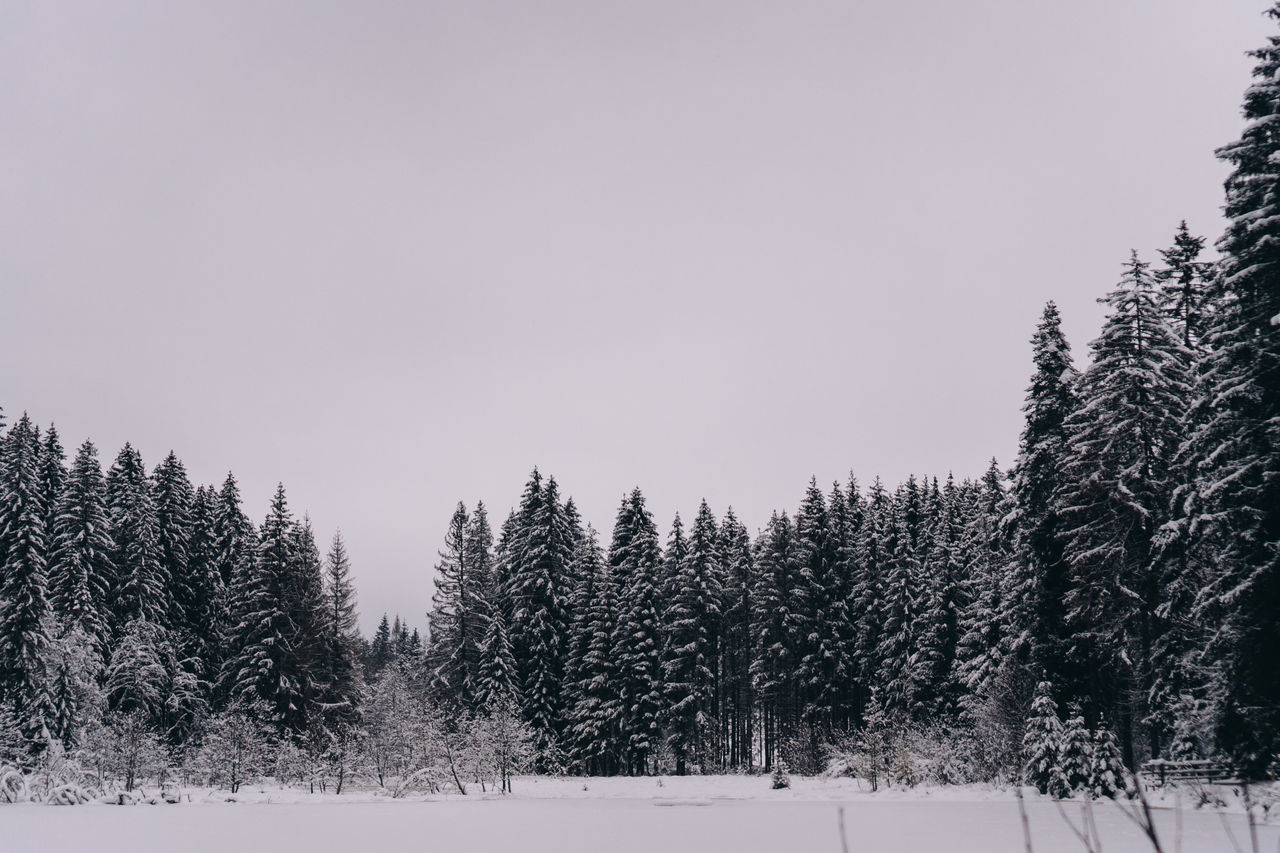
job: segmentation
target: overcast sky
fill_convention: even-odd
[[[309,512],[323,541],[341,526],[354,562],[366,630],[385,609],[423,625],[433,560],[455,502],[485,499],[498,526],[535,464],[556,478],[607,538],[621,494],[639,484],[664,531],[678,508],[688,520],[704,495],[719,514],[730,503],[753,530],[777,507],[796,506],[808,479],[979,475],[991,456],[1012,462],[1030,368],[1028,340],[1045,299],[1057,299],[1078,357],[1098,330],[1102,296],[1133,247],[1151,258],[1181,220],[1216,240],[1225,170],[1211,152],[1237,135],[1251,49],[1272,32],[1260,0],[804,2],[83,2],[5,0],[0,9],[0,406],[58,426],[69,449],[92,436],[108,464],[127,439],[153,464],[173,447],[197,482],[218,482],[233,469],[256,521],[280,479],[296,512]]]

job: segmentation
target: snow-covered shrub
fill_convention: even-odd
[[[790,776],[785,761],[779,760],[775,764],[771,776],[771,788],[775,790],[790,788],[791,784]]]
[[[270,766],[269,743],[265,726],[260,722],[262,709],[236,702],[225,711],[209,718],[204,725],[200,746],[195,759],[209,784],[225,787],[235,794],[243,784],[254,782]]]
[[[975,779],[1000,784],[1016,781],[1022,774],[1023,737],[1036,683],[1026,667],[1010,657],[1004,660],[992,679],[978,694],[967,697],[963,702],[963,719],[966,733],[965,744],[966,760]]]
[[[155,778],[163,773],[169,762],[169,758],[157,734],[150,726],[144,712],[136,711],[106,715],[101,723],[86,729],[76,756],[81,765],[94,775],[99,784],[104,788],[111,783],[120,783],[127,792],[144,779]]]

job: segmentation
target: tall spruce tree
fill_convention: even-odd
[[[33,748],[40,749],[52,739],[58,730],[50,674],[46,667],[46,651],[50,643],[47,566],[45,556],[45,512],[40,493],[40,448],[36,430],[25,413],[4,437],[0,457],[0,589],[0,703],[15,715],[22,733]]]
[[[617,665],[621,709],[620,732],[622,769],[630,775],[643,775],[650,771],[649,761],[659,742],[660,733],[658,717],[663,705],[662,695],[661,656],[662,644],[659,583],[661,552],[656,527],[640,490],[636,488],[624,499],[616,520],[609,555],[609,566],[618,586],[618,616],[613,638],[614,659]]]
[[[169,577],[162,559],[157,516],[151,484],[138,451],[126,443],[106,476],[108,511],[112,542],[116,546],[111,558],[116,571],[110,599],[113,633],[119,637],[129,622],[141,620],[167,627],[170,612]]]
[[[1145,263],[1132,255],[1120,284],[1103,301],[1111,309],[1099,338],[1092,343],[1093,362],[1080,378],[1080,405],[1068,419],[1069,448],[1059,500],[1070,580],[1065,600],[1070,638],[1068,656],[1087,676],[1083,689],[1086,713],[1114,712],[1130,764],[1136,760],[1136,727],[1146,715],[1148,694],[1154,683],[1153,649],[1163,628],[1156,612],[1162,597],[1152,547],[1156,530],[1167,520],[1174,482],[1172,461],[1180,436],[1180,417],[1189,392],[1188,354],[1159,307],[1155,283]],[[1158,754],[1163,732],[1150,725],[1147,735],[1151,751]],[[1126,696],[1138,693],[1137,708],[1130,707]]]
[[[667,566],[664,621],[666,628],[663,667],[663,691],[666,705],[662,717],[667,733],[667,742],[675,758],[677,775],[684,775],[692,763],[704,767],[712,757],[710,739],[715,733],[712,716],[715,710],[716,665],[714,628],[720,617],[720,561],[717,524],[704,499],[687,540],[683,538],[677,515],[665,557]]]
[[[1048,302],[1032,339],[1034,371],[1023,408],[1025,420],[1011,484],[1014,507],[1010,520],[1014,538],[1011,580],[1010,650],[1031,666],[1038,676],[1062,689],[1076,683],[1069,673],[1066,657],[1067,633],[1063,622],[1062,601],[1067,591],[1067,567],[1063,557],[1063,523],[1054,496],[1065,487],[1064,468],[1068,453],[1067,419],[1077,406],[1074,384],[1076,377],[1069,346],[1061,330],[1061,319],[1055,303]]]
[[[57,504],[53,529],[50,564],[52,605],[68,630],[80,628],[91,641],[98,654],[106,657],[110,640],[108,596],[116,572],[111,558],[115,547],[110,535],[106,503],[106,488],[96,449],[91,441],[86,441],[78,450],[64,490]]]
[[[1211,695],[1220,743],[1249,774],[1260,774],[1280,750],[1280,683],[1273,664],[1280,654],[1280,516],[1280,346],[1280,140],[1273,130],[1280,114],[1280,36],[1271,35],[1264,46],[1252,53],[1256,63],[1244,101],[1245,128],[1239,139],[1216,152],[1233,169],[1226,183],[1227,230],[1216,245],[1221,255],[1219,291],[1205,336],[1208,354],[1188,454],[1196,482],[1192,509],[1199,557],[1212,565],[1211,580],[1196,602],[1197,618],[1216,627],[1210,655],[1216,686]],[[1273,22],[1280,22],[1279,2],[1267,12]]]

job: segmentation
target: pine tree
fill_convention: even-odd
[[[1066,486],[1063,470],[1068,454],[1067,419],[1077,405],[1074,389],[1075,373],[1068,344],[1061,330],[1061,320],[1055,303],[1048,302],[1032,340],[1034,371],[1023,409],[1025,420],[1010,490],[1015,504],[1009,521],[1014,534],[1011,602],[1010,651],[1061,688],[1073,683],[1066,659],[1066,631],[1062,618],[1062,601],[1067,589],[1067,567],[1063,557],[1063,523],[1053,496]]]
[[[96,447],[87,440],[79,449],[55,512],[50,563],[52,582],[50,597],[53,607],[67,629],[81,628],[99,655],[107,655],[110,638],[108,602],[111,583],[116,574],[111,555],[115,547],[110,535],[106,504],[106,485],[98,460]]]
[[[323,663],[321,681],[326,685],[322,701],[325,714],[331,725],[350,722],[354,717],[359,701],[361,686],[356,667],[359,638],[356,593],[350,575],[350,562],[340,531],[335,533],[325,564],[325,603]]]
[[[719,572],[718,533],[715,519],[705,500],[701,504],[689,536],[686,541],[677,514],[665,556],[667,586],[664,597],[667,602],[664,618],[666,637],[662,674],[665,706],[661,719],[667,731],[667,742],[676,758],[676,775],[685,775],[690,764],[704,765],[708,757],[708,739],[713,734],[712,721],[715,698],[715,652],[712,626],[719,620]]]
[[[365,680],[369,683],[375,682],[381,674],[383,669],[392,661],[394,654],[391,639],[391,630],[388,615],[384,612],[370,644],[368,658],[365,664]]]
[[[1255,51],[1254,83],[1245,91],[1245,128],[1239,139],[1216,152],[1233,169],[1226,183],[1227,230],[1216,246],[1221,255],[1219,292],[1203,338],[1208,350],[1187,453],[1196,483],[1190,506],[1197,556],[1210,567],[1209,580],[1195,604],[1196,619],[1215,628],[1205,661],[1219,740],[1245,773],[1259,776],[1280,749],[1280,687],[1272,664],[1280,655],[1280,517],[1280,375],[1280,194],[1275,163],[1280,157],[1280,141],[1272,129],[1280,112],[1280,36],[1270,36],[1265,46]],[[1280,3],[1266,13],[1280,23]]]
[[[314,642],[322,635],[318,627],[322,601],[314,588],[319,584],[318,558],[306,553],[306,532],[301,534],[288,509],[283,485],[277,487],[270,511],[262,527],[255,561],[244,586],[244,610],[232,631],[231,654],[219,674],[225,692],[233,701],[266,703],[270,718],[283,734],[304,732],[313,713],[316,696]]]
[[[0,603],[0,704],[12,710],[28,743],[38,749],[49,743],[57,729],[50,680],[45,664],[47,648],[50,642],[47,567],[45,557],[45,514],[39,491],[39,444],[35,430],[25,413],[4,437],[0,473]]]
[[[662,638],[661,633],[659,576],[661,556],[656,527],[638,487],[624,499],[616,520],[609,555],[610,569],[618,585],[618,617],[612,641],[617,668],[621,710],[620,731],[623,769],[630,775],[642,775],[648,772],[650,758],[660,736],[658,716],[662,707],[661,660]]]
[[[1125,767],[1113,733],[1102,718],[1093,733],[1089,785],[1093,798],[1115,798],[1125,790]]]
[[[1092,343],[1093,362],[1080,378],[1080,406],[1068,420],[1069,454],[1064,466],[1065,483],[1059,498],[1070,574],[1066,619],[1071,635],[1068,657],[1088,675],[1083,694],[1094,710],[1116,710],[1122,723],[1127,722],[1121,694],[1133,684],[1144,699],[1154,683],[1153,649],[1163,629],[1156,612],[1162,596],[1153,554],[1153,536],[1168,517],[1173,488],[1173,458],[1180,436],[1180,415],[1189,391],[1188,354],[1158,307],[1154,282],[1145,263],[1133,256],[1118,287],[1103,300],[1111,309],[1099,338]],[[1121,729],[1129,756],[1134,754],[1134,728],[1130,724]],[[1151,754],[1158,754],[1162,733],[1149,726]]]
[[[619,730],[622,711],[617,682],[617,664],[613,655],[613,639],[617,623],[618,596],[615,580],[605,560],[594,529],[589,527],[579,545],[575,562],[578,579],[573,605],[574,627],[571,643],[571,664],[568,670],[566,745],[570,759],[578,770],[592,775],[608,775],[616,772],[619,752]]]
[[[803,638],[797,675],[804,716],[808,724],[811,750],[815,755],[819,742],[827,741],[839,706],[839,687],[849,678],[841,652],[843,628],[848,622],[847,597],[841,589],[840,544],[838,532],[834,529],[825,497],[819,489],[815,477],[811,479],[800,508],[796,515],[796,544],[799,572],[794,606],[803,616],[797,632]]]
[[[730,767],[752,767],[754,738],[753,715],[754,697],[751,673],[753,654],[753,638],[751,622],[753,615],[752,595],[754,586],[753,563],[749,535],[745,527],[729,507],[719,529],[719,549],[722,557],[723,573],[721,600],[720,661],[722,684],[721,711],[725,757]]]
[[[513,616],[508,627],[520,678],[520,690],[525,715],[535,734],[535,743],[542,766],[545,770],[560,752],[559,736],[563,723],[562,694],[566,650],[565,641],[569,622],[568,601],[571,584],[570,573],[576,537],[553,476],[543,486],[535,469],[520,511],[522,535],[506,586]]]
[[[229,592],[225,587],[217,559],[217,534],[215,518],[218,496],[210,487],[202,486],[194,492],[190,513],[190,534],[187,547],[189,580],[187,585],[192,594],[185,606],[190,655],[201,662],[201,677],[207,680],[215,679],[225,658],[224,639],[229,627]]]
[[[476,650],[480,639],[480,613],[475,580],[472,575],[466,538],[470,520],[465,506],[459,501],[446,532],[444,548],[438,552],[439,560],[436,565],[431,611],[429,615],[431,646],[429,657],[434,692],[438,700],[452,707],[466,709],[472,706],[477,664]]]
[[[510,701],[519,701],[518,675],[514,657],[504,618],[500,611],[495,611],[486,622],[485,633],[480,642],[475,691],[475,704],[478,709],[492,708]]]
[[[879,651],[883,620],[884,594],[883,583],[889,560],[886,543],[891,513],[890,498],[878,476],[869,490],[861,524],[854,538],[851,575],[850,617],[855,627],[853,646],[854,658],[852,666],[857,683],[862,685],[862,695],[858,710],[860,716],[880,666]]]
[[[1094,757],[1093,753],[1092,738],[1078,707],[1073,707],[1063,726],[1060,744],[1058,763],[1070,791],[1091,790]]]
[[[131,445],[125,444],[106,477],[108,515],[114,549],[112,560],[116,573],[110,596],[111,626],[118,637],[129,622],[140,620],[159,625],[167,625],[169,612],[169,581],[160,548],[157,516],[151,486],[140,455]]]
[[[198,654],[200,628],[197,620],[202,618],[208,591],[203,588],[204,578],[191,571],[189,550],[192,533],[191,515],[194,493],[183,464],[171,450],[164,460],[156,466],[151,475],[151,490],[155,511],[156,538],[162,573],[168,580],[170,610],[166,615],[167,623],[171,625],[185,648],[191,654]]]
[[[1162,307],[1188,351],[1197,347],[1202,334],[1213,264],[1197,260],[1205,245],[1205,238],[1191,235],[1185,219],[1179,225],[1172,246],[1159,252],[1165,265],[1153,273],[1160,284]]]
[[[38,466],[39,493],[41,503],[44,508],[44,522],[46,533],[51,536],[57,511],[57,505],[65,486],[68,474],[65,463],[65,453],[55,426],[51,424],[41,442]],[[51,540],[47,545],[52,545]]]
[[[795,599],[792,593],[792,586],[797,573],[794,528],[786,514],[774,512],[755,546],[752,628],[755,654],[751,669],[762,727],[764,769],[772,769],[782,739],[795,723],[798,707],[795,674],[798,664],[796,628],[799,620],[790,612]]]
[[[1063,730],[1052,695],[1053,689],[1049,682],[1040,682],[1036,689],[1023,741],[1023,750],[1025,765],[1025,782],[1035,786],[1041,793],[1057,798],[1070,796],[1071,788],[1061,766],[1061,754]]]

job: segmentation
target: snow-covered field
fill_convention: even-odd
[[[324,853],[380,849],[582,853],[605,851],[676,853],[680,851],[841,851],[837,810],[843,805],[849,851],[953,851],[957,853],[1018,853],[1025,850],[1016,802],[1009,793],[975,788],[869,792],[846,780],[795,779],[792,790],[770,791],[766,777],[693,777],[656,779],[517,779],[514,796],[474,795],[393,800],[362,791],[338,798],[270,787],[241,791],[235,803],[226,803],[226,792],[191,791],[182,804],[118,807],[95,804],[77,807],[21,805],[0,808],[0,851],[7,853],[151,853],[155,851],[255,851]],[[1181,809],[1181,851],[1232,851],[1223,820],[1244,850],[1249,850],[1248,831],[1241,814],[1221,815],[1188,807]],[[1052,803],[1035,797],[1027,802],[1036,853],[1082,850]],[[1096,820],[1106,853],[1150,850],[1135,827],[1111,804],[1096,805]],[[1178,813],[1169,803],[1157,809],[1156,819],[1169,851],[1174,851]],[[1261,851],[1280,849],[1280,826],[1259,827]],[[1078,804],[1065,804],[1069,816],[1079,819]]]

